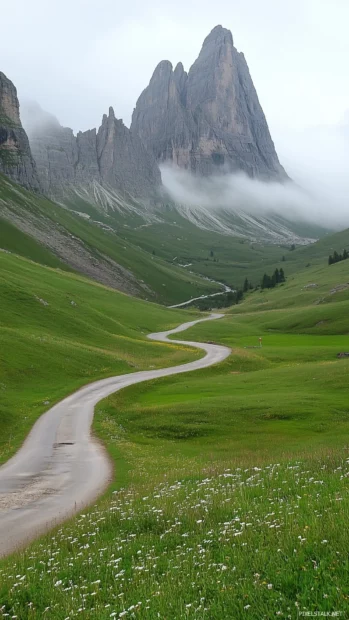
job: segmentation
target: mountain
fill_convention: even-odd
[[[21,124],[19,113],[19,103],[15,86],[1,71],[0,73],[0,171],[26,187],[35,191],[39,190],[39,181],[34,160],[32,156],[27,135]]]
[[[132,119],[131,130],[138,134],[145,144],[154,154],[158,162],[168,161],[195,174],[206,176],[219,173],[243,171],[250,177],[265,180],[285,181],[289,178],[280,163],[268,127],[267,122],[254,87],[244,55],[235,49],[231,32],[221,26],[216,26],[206,38],[199,55],[187,74],[180,62],[174,70],[170,61],[162,61],[156,68],[148,86],[139,97]]]
[[[205,41],[201,54],[187,75],[180,63],[174,71],[168,61],[160,63],[149,86],[138,101],[130,130],[116,118],[112,108],[103,117],[101,126],[75,135],[72,129],[61,126],[58,120],[35,104],[21,106],[22,128],[16,89],[1,73],[0,90],[0,169],[6,176],[0,175],[0,249],[16,253],[48,265],[72,270],[127,293],[170,304],[222,290],[221,282],[233,288],[242,284],[242,275],[257,283],[268,264],[274,265],[293,244],[299,245],[308,243],[325,232],[316,227],[289,222],[274,212],[246,211],[237,195],[234,205],[222,206],[217,199],[213,210],[205,200],[194,204],[172,200],[163,188],[158,162],[171,160],[180,167],[196,173],[196,179],[204,187],[202,176],[242,170],[256,179],[287,181],[288,177],[280,165],[244,59],[234,48],[231,33],[218,26]],[[219,192],[224,185],[219,178]],[[144,114],[139,110],[143,100]]]
[[[43,192],[49,197],[63,202],[74,193],[85,196],[94,202],[102,195],[117,193],[117,197],[123,197],[150,201],[155,198],[157,190],[162,180],[159,169],[152,154],[148,153],[138,136],[127,128],[121,120],[116,119],[113,108],[109,108],[109,114],[103,116],[102,123],[98,130],[94,129],[79,133],[75,136],[72,129],[61,126],[56,118],[43,110],[36,104],[30,104],[23,107],[23,122],[28,131],[32,152],[36,163]]]
[[[105,210],[118,209],[123,201],[135,201],[145,206],[160,201],[161,174],[157,163],[170,162],[200,176],[209,176],[219,173],[244,172],[250,177],[270,181],[285,181],[289,178],[279,162],[263,111],[260,105],[244,56],[235,49],[231,32],[221,26],[216,26],[205,40],[198,58],[187,74],[180,62],[173,71],[170,61],[162,61],[157,67],[148,86],[139,97],[132,119],[131,130],[115,117],[113,108],[103,117],[101,126],[75,135],[72,129],[61,126],[57,119],[34,104],[21,107],[23,123],[27,130],[42,189],[46,195],[65,204],[75,195]]]

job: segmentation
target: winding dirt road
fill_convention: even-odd
[[[102,445],[91,436],[90,429],[96,404],[109,395],[127,386],[148,380],[201,369],[222,361],[230,355],[230,348],[218,345],[175,340],[180,343],[205,350],[206,354],[202,359],[178,366],[158,370],[142,371],[101,380],[85,386],[53,407],[38,419],[19,451],[0,470],[0,556],[8,554],[19,548],[93,501],[105,490],[112,476],[112,466]],[[172,330],[148,335],[153,340],[167,342],[169,335],[181,332],[199,322],[221,318],[221,314],[213,314],[207,318],[186,323]]]

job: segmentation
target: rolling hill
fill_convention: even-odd
[[[191,274],[130,242],[120,230],[122,226],[128,226],[124,221],[119,222],[117,227],[113,228],[102,221],[98,212],[93,211],[95,219],[88,219],[49,200],[26,190],[0,174],[0,216],[2,224],[0,228],[1,247],[46,265],[58,267],[65,270],[73,270],[114,288],[134,295],[168,304],[184,300],[190,297],[221,290],[220,286]]]
[[[252,292],[241,305],[232,308],[221,321],[200,324],[181,336],[189,339],[212,340],[232,346],[232,355],[219,366],[185,375],[152,381],[122,390],[98,405],[93,429],[105,444],[115,465],[115,479],[108,493],[96,505],[0,565],[2,612],[24,618],[41,618],[48,608],[53,618],[84,616],[104,619],[138,614],[142,617],[194,618],[251,617],[287,616],[295,606],[324,613],[347,608],[346,550],[348,545],[348,414],[347,381],[349,359],[337,359],[337,352],[349,349],[348,305],[349,301],[348,262],[312,267],[289,277],[286,283],[272,290]],[[189,315],[130,298],[72,273],[60,272],[11,255],[0,253],[2,297],[6,306],[1,318],[1,391],[5,405],[1,413],[3,458],[10,453],[45,406],[85,382],[107,374],[178,361],[196,355],[192,351],[145,341],[144,332],[173,324]]]

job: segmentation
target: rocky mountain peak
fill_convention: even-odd
[[[180,61],[176,67],[173,73],[173,79],[178,91],[180,98],[181,104],[185,107],[186,103],[187,87],[188,74],[185,71],[182,63]]]
[[[138,136],[133,134],[115,115],[113,107],[109,108],[108,115],[104,114],[99,128],[80,132],[75,136],[72,129],[61,126],[57,119],[43,110],[37,104],[26,107],[24,118],[30,130],[30,138],[32,150],[37,166],[43,191],[46,195],[64,202],[74,192],[95,199],[97,185],[105,190],[105,194],[116,192],[118,196],[132,197],[147,201],[155,198],[157,188],[161,183],[161,175],[152,153],[148,153]]]
[[[167,60],[163,60],[159,62],[159,63],[156,67],[153,74],[152,79],[151,77],[152,80],[157,79],[161,79],[165,76],[167,76],[171,74],[173,69],[172,63]]]
[[[263,111],[260,105],[244,56],[237,51],[230,31],[218,24],[205,39],[199,55],[187,74],[184,70],[182,63],[178,64],[173,72],[170,61],[162,61],[155,70],[148,86],[139,97],[133,114],[131,129],[139,135],[145,144],[154,154],[158,161],[169,161],[198,175],[209,175],[244,171],[248,176],[262,179],[283,181],[288,178],[278,159]]]
[[[15,87],[12,82],[8,79],[4,73],[0,72],[0,105],[1,113],[2,117],[5,117],[12,123],[19,126],[21,125],[19,113],[19,104],[17,96],[17,91]]]
[[[225,44],[229,44],[232,46],[234,45],[233,41],[233,37],[231,31],[227,29],[222,27],[222,25],[218,25],[214,27],[207,37],[205,38],[203,43],[203,47],[214,44],[216,45]]]
[[[27,135],[21,124],[19,109],[19,103],[16,89],[13,83],[6,77],[4,73],[0,72],[0,171],[29,189],[39,190],[39,181],[34,161],[31,152]]]
[[[183,62],[178,62],[175,68],[174,72],[175,76],[176,74],[181,75],[184,73],[185,73],[183,64],[181,63]]]

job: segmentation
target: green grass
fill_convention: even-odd
[[[221,290],[218,286],[167,262],[161,257],[153,255],[125,238],[123,226],[135,225],[132,219],[113,222],[116,230],[106,231],[94,223],[44,198],[27,191],[0,174],[0,223],[2,227],[6,213],[10,212],[14,218],[28,219],[39,231],[44,224],[54,235],[57,228],[67,239],[67,244],[72,236],[79,240],[89,252],[92,260],[109,258],[130,271],[139,281],[139,296],[148,298],[153,301],[170,305],[196,296]],[[49,266],[59,266],[59,260],[37,242],[12,224],[7,223],[0,234],[0,246],[11,251]],[[90,207],[93,219],[111,225],[109,217]],[[143,282],[148,286],[147,292],[142,286]],[[6,215],[6,223],[11,215]],[[68,268],[61,264],[61,268]]]
[[[0,594],[4,610],[21,618],[39,618],[48,613],[59,620],[68,617],[101,618],[136,616],[143,618],[244,618],[247,614],[256,620],[276,616],[296,618],[299,611],[341,611],[345,615],[348,609],[348,530],[345,526],[348,518],[348,459],[330,455],[307,461],[285,460],[280,463],[239,467],[217,468],[209,462],[204,470],[192,468],[189,473],[185,464],[173,461],[178,479],[168,476],[160,482],[146,482],[119,492],[31,548],[29,552],[2,564]]]
[[[78,238],[90,252],[94,260],[106,255],[133,273],[140,283],[146,283],[150,290],[146,293],[140,285],[138,294],[151,300],[170,305],[219,290],[218,286],[200,276],[224,282],[234,288],[241,287],[246,277],[255,285],[259,284],[264,273],[269,273],[282,266],[288,276],[318,265],[326,265],[329,253],[349,246],[349,230],[325,236],[317,243],[291,251],[291,244],[266,244],[221,234],[199,228],[178,213],[174,207],[164,205],[157,213],[158,218],[149,222],[138,213],[122,210],[101,211],[81,198],[75,197],[69,204],[69,209],[26,191],[0,175],[0,217],[2,209],[10,210],[15,217],[35,217],[37,229],[43,221],[71,236]],[[36,241],[29,246],[28,235],[11,229],[8,235],[0,235],[5,241],[0,246],[53,267],[53,261],[59,261],[45,249],[40,253]],[[90,220],[78,216],[77,212],[84,213],[89,216]],[[301,233],[309,234],[304,224]],[[111,230],[102,230],[101,223]],[[324,235],[324,230],[318,229],[319,235]]]
[[[31,547],[30,552],[2,565],[0,594],[4,612],[22,619],[50,617],[60,619],[75,617],[99,619],[131,617],[150,619],[209,618],[213,620],[251,618],[258,620],[276,617],[297,618],[300,612],[340,612],[341,617],[348,618],[348,505],[347,478],[349,474],[348,460],[328,457],[322,461],[269,464],[262,467],[234,468],[218,471],[211,467],[198,477],[195,471],[174,483],[166,480],[150,487],[122,491],[105,503],[82,515],[71,524],[56,531],[54,536]]]
[[[349,261],[343,261],[334,265],[322,264],[291,275],[287,277],[287,282],[273,289],[268,289],[251,293],[243,305],[232,307],[232,313],[262,311],[269,310],[286,309],[290,312],[305,307],[311,307],[312,311],[316,312],[318,307],[326,310],[327,305],[343,301],[349,301]]]
[[[318,242],[305,246],[300,246],[291,252],[291,244],[267,244],[234,237],[200,229],[184,218],[174,208],[161,213],[164,221],[155,223],[143,228],[128,226],[122,232],[125,238],[150,252],[154,249],[157,255],[170,262],[191,265],[187,269],[226,283],[234,287],[241,287],[246,277],[255,286],[259,284],[264,273],[272,273],[276,267],[283,267],[288,275],[310,268],[327,264],[328,256],[336,249],[341,250],[345,247],[349,248],[349,229],[339,233],[325,234],[319,228],[318,233],[321,238]],[[303,227],[301,235],[315,235]]]
[[[126,227],[122,233],[125,238],[138,245],[150,252],[154,250],[158,256],[173,264],[190,264],[188,268],[182,268],[184,272],[190,270],[216,280],[224,282],[233,287],[241,287],[246,276],[255,284],[259,283],[265,269],[275,266],[282,258],[283,254],[289,254],[289,245],[282,248],[277,245],[263,244],[210,231],[201,229],[183,217],[174,208],[160,213],[164,221],[154,223],[144,228]]]
[[[215,341],[232,347],[232,355],[222,364],[196,372],[132,386],[98,404],[93,427],[106,446],[115,464],[115,480],[98,504],[0,565],[0,599],[4,612],[22,619],[51,617],[55,619],[159,618],[242,619],[298,618],[302,612],[341,613],[340,617],[349,617],[348,573],[349,453],[348,360],[337,360],[336,353],[349,349],[349,304],[346,262],[331,266],[316,266],[288,279],[287,283],[271,291],[251,293],[242,305],[232,307],[222,320],[203,323],[180,335],[182,339]],[[173,362],[190,354],[184,351],[146,342],[142,332],[161,328],[186,316],[122,296],[74,276],[43,268],[33,286],[33,264],[4,254],[8,270],[6,281],[14,280],[14,289],[5,289],[11,300],[7,329],[28,338],[57,327],[54,343],[70,341],[83,355],[90,373],[99,373],[98,356],[113,349],[122,364],[130,360],[139,367]],[[17,375],[16,358],[8,346],[6,366],[10,377]],[[21,370],[16,386],[25,397],[25,373]],[[43,372],[38,361],[29,382],[33,391],[33,378]],[[86,353],[87,338],[93,338],[93,358]],[[33,299],[32,293],[49,301],[48,307]],[[52,393],[45,374],[39,383]],[[30,372],[31,359],[26,357],[26,372]],[[75,316],[80,308],[85,317]]]
[[[175,346],[149,342],[145,334],[179,324],[191,314],[168,309],[132,298],[87,280],[79,276],[43,267],[27,260],[10,254],[0,253],[0,297],[1,301],[0,332],[0,462],[9,457],[19,445],[35,420],[48,406],[85,383],[104,377],[140,369],[171,365],[197,357],[198,353]]]
[[[66,270],[70,270],[67,266],[43,246],[38,243],[31,237],[21,231],[12,224],[4,219],[0,218],[0,246],[1,250],[5,250],[30,259],[38,263],[51,267],[57,267]]]

